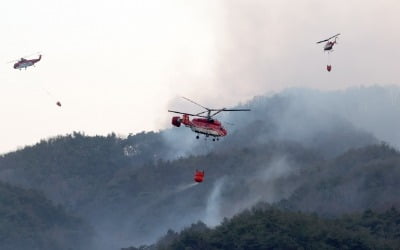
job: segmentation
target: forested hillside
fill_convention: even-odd
[[[386,210],[393,206],[400,208],[400,201],[399,194],[400,186],[399,182],[400,174],[400,153],[387,145],[386,144],[368,146],[363,148],[351,150],[333,160],[318,165],[318,171],[307,176],[307,182],[295,191],[288,201],[282,201],[281,204],[290,208],[313,212],[317,212],[326,215],[336,215],[344,213],[359,211],[363,209]]]
[[[290,211],[315,212],[322,216],[334,217],[351,212],[361,212],[367,209],[383,211],[392,207],[399,208],[399,181],[400,154],[395,147],[397,137],[393,136],[392,145],[380,142],[385,135],[379,126],[363,126],[365,115],[380,115],[382,124],[398,121],[394,116],[383,116],[382,112],[391,112],[395,110],[386,100],[385,90],[379,91],[374,88],[340,93],[298,92],[287,92],[267,97],[258,97],[238,107],[250,107],[253,112],[221,116],[221,120],[232,122],[228,136],[217,142],[203,139],[197,140],[192,132],[184,128],[173,128],[158,132],[141,133],[121,138],[112,133],[107,136],[90,136],[78,132],[46,140],[0,157],[0,180],[27,189],[40,190],[47,198],[67,211],[80,217],[94,227],[96,250],[117,249],[121,247],[152,243],[170,229],[177,231],[197,221],[201,221],[211,227],[260,202],[275,203],[277,207]],[[384,109],[365,110],[353,103],[368,98],[382,100]],[[205,170],[205,181],[200,184],[193,183],[193,175],[196,169]]]
[[[198,250],[257,249],[394,249],[400,249],[400,213],[393,208],[381,213],[376,213],[370,210],[360,213],[345,215],[335,219],[328,219],[305,213],[284,211],[260,204],[256,207],[241,213],[229,220],[225,220],[218,226],[212,229],[200,222],[193,224],[179,233],[171,230],[154,245],[137,247],[122,248],[122,250],[179,250],[194,249]]]
[[[61,249],[59,250],[76,249],[87,249],[91,247],[91,240],[93,236],[93,231],[91,227],[78,218],[67,214],[63,208],[54,204],[37,191],[30,190],[26,190],[8,185],[0,182],[0,249],[5,250],[23,250],[27,249],[48,250]]]

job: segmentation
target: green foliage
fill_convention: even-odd
[[[179,233],[166,245],[164,237],[156,245],[148,246],[144,249],[174,250],[201,249],[207,250],[240,249],[252,250],[265,249],[400,249],[400,238],[398,234],[400,229],[400,213],[394,208],[383,213],[375,213],[371,211],[367,211],[362,214],[347,215],[337,219],[325,219],[314,215],[297,212],[284,211],[268,206],[262,208],[257,208],[245,211],[224,222],[212,230],[205,227],[199,230],[197,223]]]
[[[35,249],[41,250],[64,249],[84,249],[89,246],[92,234],[92,230],[81,220],[75,217],[68,215],[63,208],[59,206],[55,206],[41,194],[36,191],[23,189],[0,183],[0,249],[4,250]]]
[[[283,207],[317,212],[326,215],[335,215],[359,211],[363,209],[369,209],[386,210],[393,206],[399,208],[400,206],[400,199],[398,195],[398,191],[400,187],[398,180],[400,177],[400,155],[397,151],[385,144],[380,144],[351,150],[333,160],[324,162],[315,166],[318,170],[306,176],[308,181],[304,183],[297,189],[289,199],[281,202]]]
[[[122,139],[112,134],[106,137],[96,136],[87,136],[77,133],[63,137],[54,138],[0,157],[0,179],[27,188],[34,188],[40,190],[51,200],[89,221],[95,227],[110,230],[101,233],[126,236],[131,235],[133,241],[148,242],[172,227],[176,230],[185,226],[194,221],[204,219],[210,196],[218,183],[223,183],[218,199],[219,209],[225,216],[230,217],[258,201],[279,202],[280,207],[296,210],[315,212],[325,216],[333,216],[360,211],[367,208],[383,210],[392,207],[400,207],[400,200],[396,192],[400,187],[400,153],[384,144],[370,146],[352,150],[333,158],[326,158],[317,150],[310,149],[292,141],[268,141],[268,143],[234,143],[237,137],[227,138],[226,142],[219,142],[210,154],[202,155],[193,155],[172,160],[165,158],[170,152],[161,135],[157,133],[142,133]],[[190,189],[180,189],[191,183],[195,169],[206,170],[205,182]],[[248,247],[259,244],[259,239],[250,234],[243,238]],[[188,234],[187,241],[196,243],[198,248],[203,248],[197,234]],[[285,242],[290,249],[293,243],[289,237]]]
[[[20,185],[24,187],[42,190],[50,199],[59,203],[74,211],[81,210],[82,206],[87,206],[97,194],[105,189],[104,184],[111,180],[118,171],[129,166],[133,169],[140,167],[145,162],[152,162],[155,146],[161,138],[153,133],[140,134],[123,139],[118,138],[115,134],[111,134],[106,137],[100,136],[86,136],[80,133],[75,132],[71,135],[44,140],[37,144],[0,157],[0,176],[1,180]]]
[[[44,140],[33,146],[0,156],[0,180],[29,189],[40,190],[46,197],[66,210],[82,217],[114,241],[150,242],[170,228],[178,230],[195,221],[204,220],[210,207],[216,203],[216,221],[220,221],[220,215],[230,217],[259,201],[278,202],[278,206],[292,211],[309,211],[333,218],[345,213],[359,212],[369,208],[375,211],[384,211],[392,207],[400,208],[398,192],[400,188],[400,154],[386,144],[366,146],[378,142],[372,135],[356,128],[342,117],[323,108],[312,111],[308,105],[316,104],[301,95],[294,97],[284,94],[257,98],[245,105],[253,110],[244,115],[239,112],[227,113],[223,119],[237,124],[229,130],[229,135],[218,142],[195,140],[194,135],[187,129],[172,129],[158,133],[141,133],[121,139],[114,134],[106,136],[89,136],[79,133]],[[271,213],[268,220],[256,225],[252,230],[245,220],[233,228],[237,231],[231,232],[227,221],[213,231],[199,224],[181,235],[171,230],[157,245],[166,248],[176,241],[177,248],[191,248],[206,249],[214,247],[256,249],[266,244],[282,244],[286,249],[299,248],[322,249],[337,245],[362,249],[365,244],[370,244],[366,238],[362,242],[350,237],[353,229],[358,236],[370,235],[369,229],[380,235],[398,235],[398,231],[378,215],[365,220],[369,225],[351,224],[338,227],[334,233],[329,225],[318,218],[288,215],[295,223],[284,224],[278,212]],[[8,201],[4,204],[13,204],[5,213],[3,224],[18,228],[17,232],[30,227],[53,234],[47,238],[58,238],[65,230],[59,213],[47,208],[53,206],[43,199],[43,207],[27,214],[30,208],[23,209],[20,215],[11,213],[22,204]],[[205,170],[206,175],[204,183],[192,186],[194,169]],[[311,224],[328,227],[326,235],[320,235]],[[310,237],[316,237],[320,245],[303,245],[302,241],[310,242]],[[304,222],[310,224],[305,231],[296,225]],[[23,242],[30,237],[23,233],[19,233]],[[248,211],[248,218],[251,222],[255,212]],[[13,218],[13,224],[9,224],[5,218]],[[182,243],[175,240],[184,236]],[[241,235],[240,241],[236,241],[237,235]],[[322,242],[318,238],[329,237]],[[258,231],[270,233],[259,235]],[[148,249],[147,245],[138,249]],[[394,221],[397,215],[392,213]],[[372,241],[372,245],[381,243]]]

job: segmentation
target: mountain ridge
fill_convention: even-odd
[[[361,101],[377,92],[374,87],[353,92],[323,93],[309,90],[284,92],[271,96],[258,97],[237,107],[249,107],[253,110],[244,114],[225,114],[219,119],[235,123],[227,137],[218,142],[196,138],[188,128],[173,128],[157,132],[144,132],[120,138],[113,133],[106,136],[89,136],[76,132],[69,135],[55,137],[4,155],[0,156],[0,180],[28,189],[33,188],[41,191],[52,201],[89,222],[96,230],[98,249],[115,249],[119,247],[153,242],[169,229],[179,230],[199,219],[212,227],[217,225],[226,217],[230,217],[260,202],[276,203],[281,207],[313,212],[318,211],[323,216],[337,216],[343,213],[363,210],[367,208],[382,209],[398,205],[398,199],[393,195],[397,183],[380,181],[400,177],[396,166],[399,160],[397,150],[387,144],[382,144],[381,129],[373,126],[371,130],[358,121],[366,122],[363,114],[353,115],[360,112],[359,106],[349,105],[345,110],[346,102],[358,102],[353,97],[359,95]],[[381,89],[376,98],[385,104],[373,111],[392,113],[397,109],[388,102],[385,93],[390,93],[388,89]],[[206,171],[205,183],[193,185],[193,174],[196,168]],[[386,124],[397,117],[385,116],[380,123]],[[371,190],[365,183],[375,183],[377,188]],[[379,175],[374,174],[382,167],[384,171]],[[371,110],[366,109],[367,114],[374,115]],[[338,173],[333,176],[328,169]],[[353,170],[349,176],[347,170]]]

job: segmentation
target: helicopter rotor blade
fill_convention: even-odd
[[[333,38],[337,38],[340,34],[340,33],[337,34],[329,38],[322,40],[316,43],[318,44],[324,42],[326,42]]]
[[[179,114],[183,114],[193,116],[195,116],[195,114],[193,114],[182,112],[172,110],[168,110],[168,112]]]
[[[329,38],[329,39],[336,38],[341,34],[339,33],[335,35]]]
[[[221,112],[228,111],[228,112],[233,111],[251,111],[251,109],[230,109],[222,108],[224,109],[214,110],[210,110],[212,111],[216,111],[215,113],[210,116],[211,117],[215,116],[216,115]]]
[[[251,109],[231,109],[223,108],[221,109],[210,109],[210,111],[230,111],[228,112],[233,111],[251,111]]]
[[[205,107],[198,103],[188,98],[181,96],[184,99],[188,101],[205,109],[207,110],[205,111],[203,111],[196,114],[186,113],[177,111],[169,110],[167,111],[170,112],[180,114],[185,114],[187,115],[201,117],[206,118],[209,120],[214,116],[221,112],[226,111],[252,111],[249,109],[229,109],[225,108],[219,109],[212,109]],[[211,112],[216,112],[213,114],[211,114]],[[206,113],[208,114],[204,115],[202,115]]]
[[[330,40],[328,39],[324,39],[326,40],[322,40],[318,42],[317,43],[317,44],[322,43]]]
[[[41,53],[39,50],[38,52],[23,56],[20,58],[25,58],[30,57],[34,55],[41,55]],[[20,60],[21,59],[18,59],[14,60],[6,62],[7,64],[10,63],[16,62]]]
[[[209,111],[203,111],[201,112],[196,114],[196,116],[198,116],[207,112]]]
[[[192,116],[199,117],[208,118],[205,116],[200,115],[202,114],[194,114],[182,112],[172,110],[168,110],[168,112],[179,114],[187,115]]]
[[[225,110],[220,109],[222,110],[219,110],[213,114],[209,116],[212,117]]]
[[[251,111],[251,109],[222,109],[222,111]]]
[[[210,109],[203,106],[199,104],[188,98],[182,96],[182,98],[186,99],[187,101],[192,102],[192,103],[197,105],[207,110],[211,110]]]

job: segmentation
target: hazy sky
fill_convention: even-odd
[[[244,0],[80,0],[24,0],[16,1],[6,0],[0,2],[0,28],[2,32],[0,59],[4,62],[0,68],[0,118],[0,154],[48,137],[80,131],[89,135],[115,133],[124,135],[145,130],[157,130],[169,127],[170,117],[166,110],[170,108],[191,108],[177,97],[183,95],[211,107],[231,106],[256,96],[294,86],[311,87],[321,89],[337,89],[352,86],[379,84],[399,84],[400,4],[398,0],[338,0],[332,1],[310,0],[266,0],[262,1]],[[33,67],[21,71],[15,70],[6,62],[39,51],[43,54],[43,60]],[[315,42],[340,32],[342,34],[334,52],[329,56]],[[332,72],[328,73],[325,68],[329,61],[333,66]],[[56,106],[55,101],[62,101],[62,109]]]

